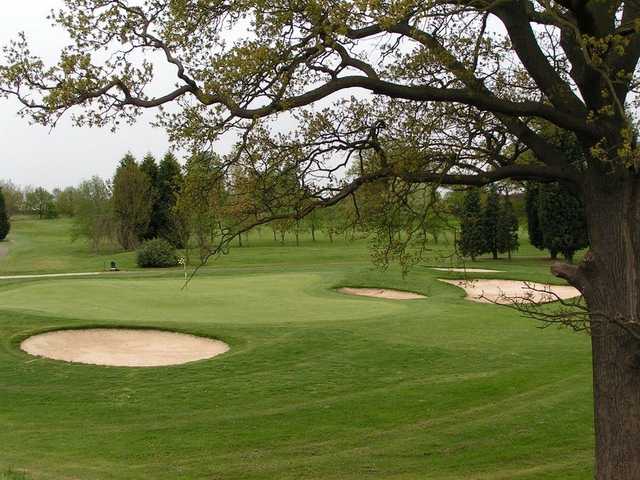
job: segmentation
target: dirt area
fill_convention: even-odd
[[[433,267],[434,270],[449,272],[474,273],[502,273],[505,271],[489,269],[475,268],[447,268]]]
[[[9,247],[8,242],[4,241],[5,242],[0,242],[0,257],[3,257],[8,255],[9,251]]]
[[[155,330],[129,329],[114,329],[94,329],[64,330],[44,333],[30,337],[22,342],[21,349],[31,355],[70,362],[97,365],[128,367],[152,367],[182,364],[214,357],[229,351],[229,346],[223,342],[193,335]]]
[[[485,303],[514,304],[518,302],[543,303],[555,301],[559,298],[563,299],[567,299],[579,296],[580,292],[572,286],[564,286],[548,285],[532,282],[505,280],[450,280],[440,279],[440,281],[463,288],[467,294],[467,299],[478,302]]]
[[[400,291],[388,289],[370,288],[354,288],[346,287],[338,289],[339,292],[350,295],[397,300],[405,300],[422,299],[426,298],[425,296],[411,292]]]

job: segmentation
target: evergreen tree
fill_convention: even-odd
[[[538,209],[540,226],[543,233],[544,246],[554,253],[562,253],[566,260],[571,262],[576,251],[589,245],[586,221],[582,200],[575,194],[559,183],[551,183],[540,186]]]
[[[498,243],[498,230],[499,218],[501,214],[500,210],[500,201],[498,193],[495,188],[490,188],[486,201],[486,205],[482,211],[482,227],[484,242],[483,252],[488,252],[492,254],[493,259],[497,259],[499,250]]]
[[[7,210],[4,196],[2,188],[0,188],[0,241],[5,239],[9,232],[11,227],[9,217]]]
[[[539,206],[539,185],[536,183],[529,182],[526,187],[525,196],[525,206],[527,217],[527,225],[529,240],[532,245],[538,249],[541,250],[545,249],[543,234],[540,225],[538,208]]]
[[[183,179],[181,168],[175,156],[169,151],[160,162],[158,170],[158,179],[157,183],[158,195],[154,217],[156,217],[157,229],[158,236],[167,240],[175,246],[179,248],[183,248],[178,222],[174,214],[174,209],[178,196],[180,192]]]
[[[474,260],[479,255],[484,251],[485,246],[482,219],[482,211],[480,195],[480,189],[473,188],[468,190],[464,197],[462,209],[460,213],[460,223],[461,229],[460,238],[458,241],[458,247],[462,255],[470,257]]]
[[[498,220],[497,239],[497,246],[500,253],[507,253],[510,260],[511,258],[511,253],[519,248],[518,236],[518,227],[519,229],[518,219],[509,196],[510,195],[504,195],[503,201]]]
[[[152,202],[151,216],[147,230],[143,237],[145,239],[151,239],[159,237],[159,233],[161,225],[161,219],[159,215],[160,208],[159,201],[159,168],[155,158],[151,153],[147,153],[140,165],[140,170],[148,176],[150,184],[150,191]]]

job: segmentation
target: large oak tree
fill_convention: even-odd
[[[281,149],[283,161],[297,160],[301,186],[312,200],[291,209],[299,217],[319,205],[336,204],[366,183],[383,179],[401,182],[402,188],[418,183],[483,185],[506,179],[563,182],[584,197],[591,249],[579,265],[558,264],[552,271],[581,290],[590,313],[588,329],[592,335],[597,479],[640,479],[640,185],[635,110],[640,39],[639,2],[631,0],[66,0],[66,8],[53,17],[70,32],[73,44],[62,52],[59,64],[49,67],[32,55],[24,37],[8,47],[1,73],[0,89],[24,103],[23,114],[40,123],[51,124],[72,107],[78,124],[104,126],[134,120],[142,109],[174,104],[160,116],[174,140],[201,146],[232,130],[243,134],[243,143],[227,161],[237,162],[257,148]],[[575,137],[582,155],[569,157],[539,133],[544,123]],[[271,118],[291,120],[290,110],[301,126],[290,134],[253,135],[251,129]],[[162,93],[152,81],[154,63],[167,62],[175,73],[175,85]],[[368,168],[352,169],[349,164],[376,157]]]

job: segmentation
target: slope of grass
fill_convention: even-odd
[[[258,245],[236,250],[203,273],[183,292],[180,271],[98,278],[0,282],[0,472],[9,480],[25,473],[32,480],[97,479],[392,479],[481,480],[586,479],[591,477],[593,431],[588,338],[561,330],[539,330],[536,324],[503,307],[467,302],[461,290],[436,280],[446,273],[419,266],[405,279],[394,269],[384,273],[370,268],[364,243],[334,246],[324,242],[308,247]],[[20,339],[46,329],[97,325],[161,327],[222,338],[232,346],[231,352],[211,360],[167,368],[127,369],[70,364],[31,357],[18,350]],[[389,286],[425,293],[427,299],[404,302],[350,297],[335,292],[335,286]],[[509,271],[500,277],[549,279],[546,260],[531,258],[479,263]],[[32,232],[15,229],[11,262],[18,270],[23,262],[39,263],[39,255],[18,242],[37,244]],[[83,265],[87,254],[69,254],[69,264]]]

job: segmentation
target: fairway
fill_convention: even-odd
[[[115,277],[6,281],[0,284],[0,384],[1,394],[0,471],[26,471],[29,479],[269,479],[358,479],[362,478],[407,479],[585,479],[591,476],[592,440],[588,338],[561,330],[543,330],[505,307],[467,302],[463,290],[437,281],[442,272],[419,268],[405,280],[396,272],[381,273],[366,264],[318,267],[310,254],[308,267],[299,259],[291,266],[215,268],[203,271],[184,291],[181,273],[160,276],[126,275]],[[179,366],[145,369],[90,366],[31,357],[17,348],[28,335],[52,329],[101,326],[160,328],[218,338],[229,344],[231,350],[220,357]],[[339,294],[334,288],[347,285],[397,288],[424,294],[427,298],[402,302]],[[545,277],[544,266],[533,267],[519,264],[535,278]]]

